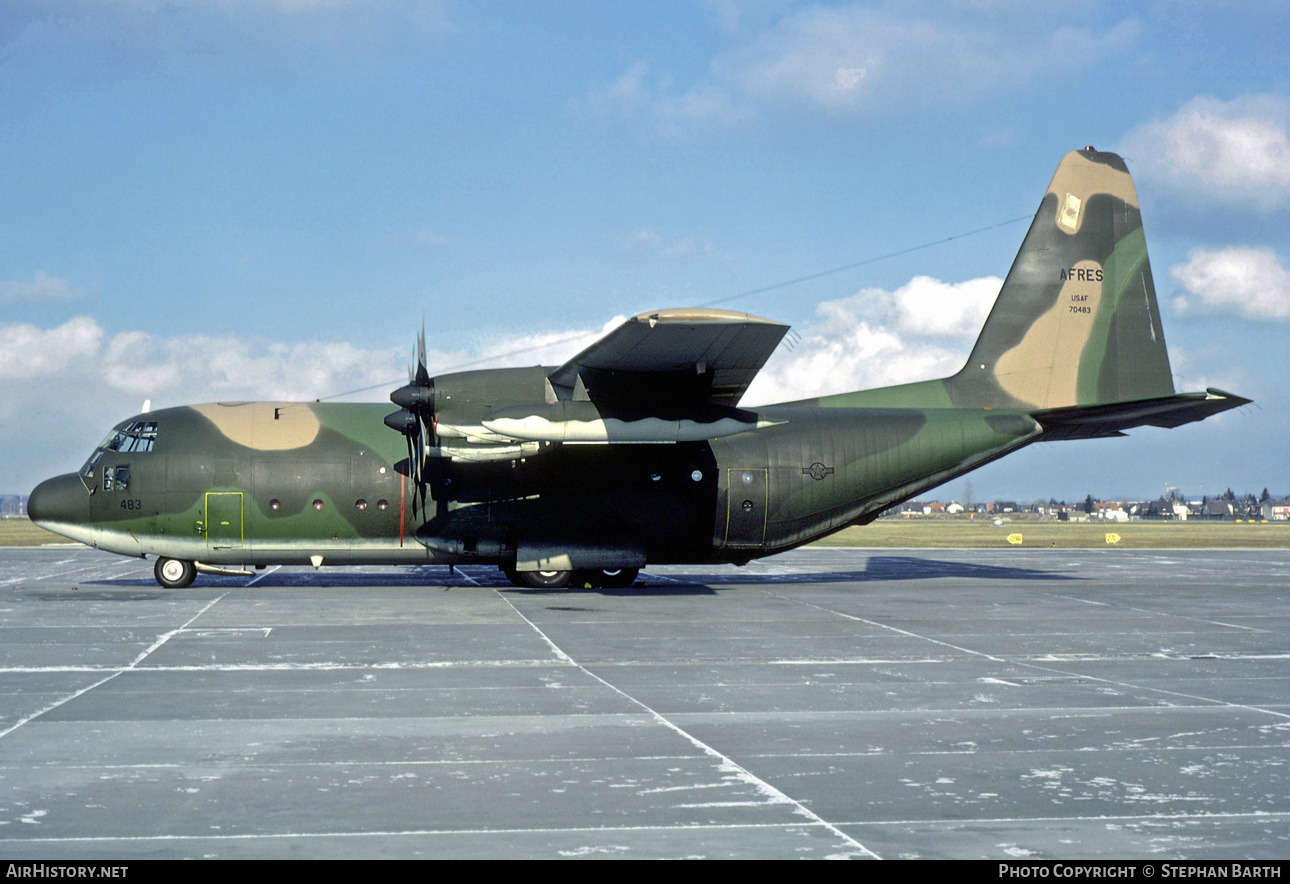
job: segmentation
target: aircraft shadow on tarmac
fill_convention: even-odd
[[[667,583],[677,585],[752,585],[886,582],[943,578],[952,579],[975,579],[991,581],[1020,580],[1060,581],[1086,579],[1076,575],[1057,570],[999,566],[907,556],[870,556],[863,570],[785,572],[768,574],[736,570],[721,574],[667,575]],[[652,582],[647,572],[642,577],[650,590],[668,588]],[[632,591],[639,591],[639,583]],[[615,589],[614,594],[625,592]]]
[[[1084,578],[1058,570],[989,565],[970,562],[949,561],[909,556],[871,556],[860,579],[889,581],[893,580],[926,579],[941,577],[995,580],[1075,580]]]
[[[668,574],[644,572],[630,589],[588,588],[574,585],[560,589],[521,589],[512,586],[501,573],[488,570],[451,573],[445,566],[423,566],[386,571],[274,571],[265,573],[253,582],[263,588],[332,587],[420,587],[443,590],[481,586],[501,588],[509,593],[547,596],[559,593],[593,593],[609,596],[688,594],[707,594],[738,586],[883,582],[938,579],[1061,581],[1086,579],[1060,570],[1002,566],[910,556],[870,555],[863,570],[813,571],[767,573],[759,570],[723,569],[720,573]],[[235,589],[248,586],[246,578],[201,574],[193,588]],[[152,584],[147,578],[83,581],[88,585],[130,587]]]

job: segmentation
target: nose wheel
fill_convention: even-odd
[[[183,588],[192,584],[196,571],[194,563],[165,557],[158,557],[154,567],[154,574],[157,581],[161,586],[168,588]]]

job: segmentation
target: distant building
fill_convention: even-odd
[[[1139,514],[1145,519],[1171,519],[1176,518],[1173,501],[1161,497],[1151,501],[1142,502],[1139,506]]]
[[[1202,503],[1201,512],[1204,518],[1213,520],[1228,519],[1232,518],[1234,513],[1233,505],[1227,501],[1220,499],[1207,500]]]
[[[1271,521],[1290,521],[1290,499],[1270,499],[1262,503],[1260,512],[1262,518]]]
[[[0,517],[26,516],[26,495],[0,495]]]
[[[1095,517],[1101,520],[1106,521],[1125,522],[1129,520],[1129,515],[1117,501],[1111,501],[1107,502],[1095,502]]]
[[[1094,501],[1090,496],[1084,504],[1073,505],[1052,501],[1021,505],[1014,501],[999,500],[989,503],[962,504],[956,501],[949,502],[909,500],[882,512],[883,517],[900,516],[905,517],[955,515],[967,513],[1000,516],[1006,514],[1034,514],[1061,521],[1083,521],[1094,520],[1119,523],[1144,519],[1209,520],[1256,519],[1290,521],[1290,499],[1270,499],[1260,503],[1251,494],[1239,499],[1220,498],[1185,501],[1175,497],[1130,501]],[[1085,513],[1085,507],[1092,507],[1092,513]]]

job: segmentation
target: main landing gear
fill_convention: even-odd
[[[193,562],[164,557],[158,557],[154,567],[155,578],[160,585],[167,588],[183,588],[191,585],[195,577],[196,569]]]
[[[623,568],[621,569],[603,569],[584,572],[577,572],[585,575],[585,582],[589,582],[593,587],[610,588],[630,588],[638,577],[639,569],[635,568]]]
[[[586,586],[597,588],[627,588],[633,584],[640,570],[636,568],[580,570],[576,571],[518,571],[513,568],[503,568],[502,570],[513,585],[524,588],[557,589],[572,585],[580,588]]]

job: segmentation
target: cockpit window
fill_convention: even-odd
[[[147,453],[152,451],[155,445],[157,436],[157,422],[150,420],[139,420],[131,422],[122,428],[112,430],[90,457],[82,468],[80,474],[87,487],[92,490],[97,465],[107,451],[123,453]],[[125,484],[119,487],[116,478],[110,481],[106,472],[103,478],[103,490],[125,490],[128,485],[128,467],[119,467],[116,471],[125,470]]]
[[[103,468],[103,491],[129,491],[129,475],[130,469],[128,465],[108,465]]]
[[[115,431],[105,440],[103,447],[107,450],[123,452],[150,452],[155,444],[157,432],[157,425],[155,421],[137,421],[129,424],[123,429]]]

